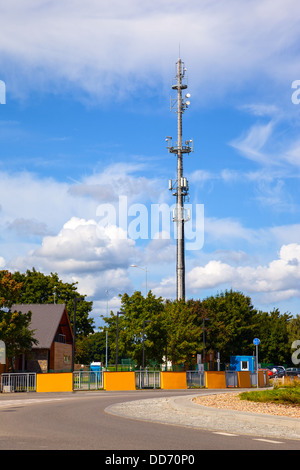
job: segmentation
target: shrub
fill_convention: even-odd
[[[300,383],[296,382],[290,385],[276,386],[270,390],[259,391],[243,392],[239,395],[240,399],[250,401],[267,403],[268,402],[273,403],[277,403],[289,405],[300,405]]]

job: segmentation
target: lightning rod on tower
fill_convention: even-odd
[[[183,154],[189,154],[193,149],[193,141],[189,140],[182,144],[182,115],[189,105],[190,94],[186,94],[182,99],[182,90],[187,89],[186,75],[186,69],[180,57],[176,64],[176,75],[172,85],[172,89],[177,90],[177,98],[171,100],[171,110],[174,109],[177,114],[177,141],[176,145],[172,145],[172,137],[167,137],[168,146],[167,147],[170,153],[177,154],[177,181],[169,180],[169,188],[176,197],[176,208],[173,212],[173,220],[177,225],[177,263],[176,267],[177,287],[177,300],[185,299],[185,257],[184,234],[184,224],[189,218],[184,208],[184,203],[189,194],[189,185],[187,180],[183,175]]]

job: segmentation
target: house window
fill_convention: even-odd
[[[66,343],[66,335],[62,334],[56,334],[55,338],[55,342],[64,343]]]
[[[64,355],[64,363],[70,364],[71,362],[71,356],[69,355]]]
[[[242,372],[243,370],[248,371],[249,369],[249,361],[241,361],[241,368]]]

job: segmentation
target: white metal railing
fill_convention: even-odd
[[[238,387],[237,371],[225,371],[226,388],[227,387],[234,387],[232,388]]]
[[[254,386],[257,387],[257,379],[258,381],[257,371],[253,371],[255,372],[250,372],[251,386],[254,387]],[[268,380],[267,371],[259,371],[260,375],[262,372],[263,376],[263,384],[262,386],[266,387],[268,384]]]
[[[200,388],[205,387],[205,372],[203,371],[198,371],[187,371],[186,373],[187,387],[190,388]]]
[[[146,368],[145,370],[141,369],[140,370],[135,372],[135,380],[136,388],[138,389],[151,388],[155,389],[161,387],[160,372],[161,371],[153,371],[149,370]]]
[[[1,392],[36,392],[36,373],[2,373],[1,376]]]
[[[103,388],[103,371],[73,371],[73,390],[97,390]]]

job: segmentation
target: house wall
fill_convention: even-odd
[[[55,371],[70,371],[72,367],[72,345],[70,344],[61,343],[57,342],[53,342],[51,348],[50,354],[49,369]]]
[[[29,355],[27,358],[27,365],[26,370],[30,372],[42,373],[46,373],[48,370],[48,349],[34,349]]]

